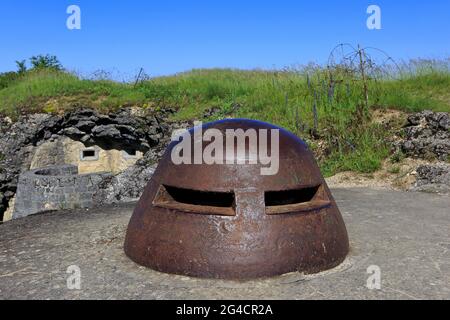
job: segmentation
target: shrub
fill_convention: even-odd
[[[31,57],[30,59],[33,69],[45,69],[62,70],[62,66],[57,57],[56,56],[47,54],[48,55],[39,55]]]
[[[0,90],[6,88],[19,78],[19,74],[15,72],[7,72],[5,73],[0,73]]]

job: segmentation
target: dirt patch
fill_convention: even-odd
[[[420,165],[429,164],[431,163],[429,161],[418,159],[406,158],[398,162],[394,163],[389,159],[385,160],[381,169],[371,174],[364,174],[352,172],[343,172],[326,179],[329,186],[333,188],[342,187],[367,187],[379,189],[404,190],[402,191],[410,190],[416,182],[416,170]]]
[[[407,115],[407,113],[398,110],[390,109],[377,109],[372,112],[372,121],[375,123],[392,126],[394,124],[396,124],[396,126],[401,126],[406,123]]]

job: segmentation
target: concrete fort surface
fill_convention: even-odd
[[[93,209],[79,209],[35,215],[3,223],[0,227],[0,299],[7,299],[450,299],[450,197],[431,194],[360,188],[332,190],[348,229],[350,241],[350,253],[346,261],[336,268],[319,274],[311,275],[293,273],[271,278],[241,282],[220,280],[208,280],[165,274],[134,264],[124,253],[123,247],[125,231],[135,205],[131,204]],[[74,276],[79,276],[79,286],[71,286]]]

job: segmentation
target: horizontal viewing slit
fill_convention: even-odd
[[[317,187],[303,188],[305,189],[290,190],[270,192],[265,192],[265,202],[266,206],[278,206],[294,204],[309,202],[313,200],[318,191],[319,186],[315,186]]]
[[[83,153],[83,157],[94,157],[95,155],[95,150],[84,150]]]
[[[164,186],[168,194],[177,202],[187,204],[203,206],[224,207],[232,207],[234,200],[234,193],[214,192],[209,192],[199,191],[188,189],[177,188],[177,187]]]
[[[322,186],[316,186],[312,187],[307,187],[293,190],[275,191],[271,191],[265,192],[265,198],[266,214],[273,215],[288,213],[292,213],[319,209],[330,205],[330,202],[326,196]]]
[[[162,185],[159,190],[153,202],[155,206],[192,213],[211,215],[220,215],[231,216],[235,215],[235,198],[233,192],[208,192]]]

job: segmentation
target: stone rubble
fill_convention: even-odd
[[[418,191],[438,193],[450,193],[450,114],[445,112],[433,112],[428,110],[413,114],[408,117],[406,126],[403,131],[403,137],[400,141],[396,143],[395,148],[404,154],[409,157],[428,160],[433,162],[437,161],[439,162],[420,166],[416,169],[416,182],[411,189],[413,191]]]
[[[107,204],[125,203],[128,202],[137,201],[140,197],[143,191],[153,174],[157,164],[157,160],[161,156],[150,151],[133,166],[118,174],[105,178],[99,185],[97,193],[94,196],[94,201],[98,207]]]
[[[413,114],[408,117],[408,122],[404,130],[404,139],[397,145],[403,153],[408,156],[432,160],[433,159],[437,159],[441,161],[448,161],[450,156],[450,113],[440,112],[424,111],[419,113]]]
[[[450,193],[450,164],[436,164],[432,165],[423,165],[418,167],[417,171],[417,181],[415,185],[412,189],[413,191],[417,191],[435,193]]]

